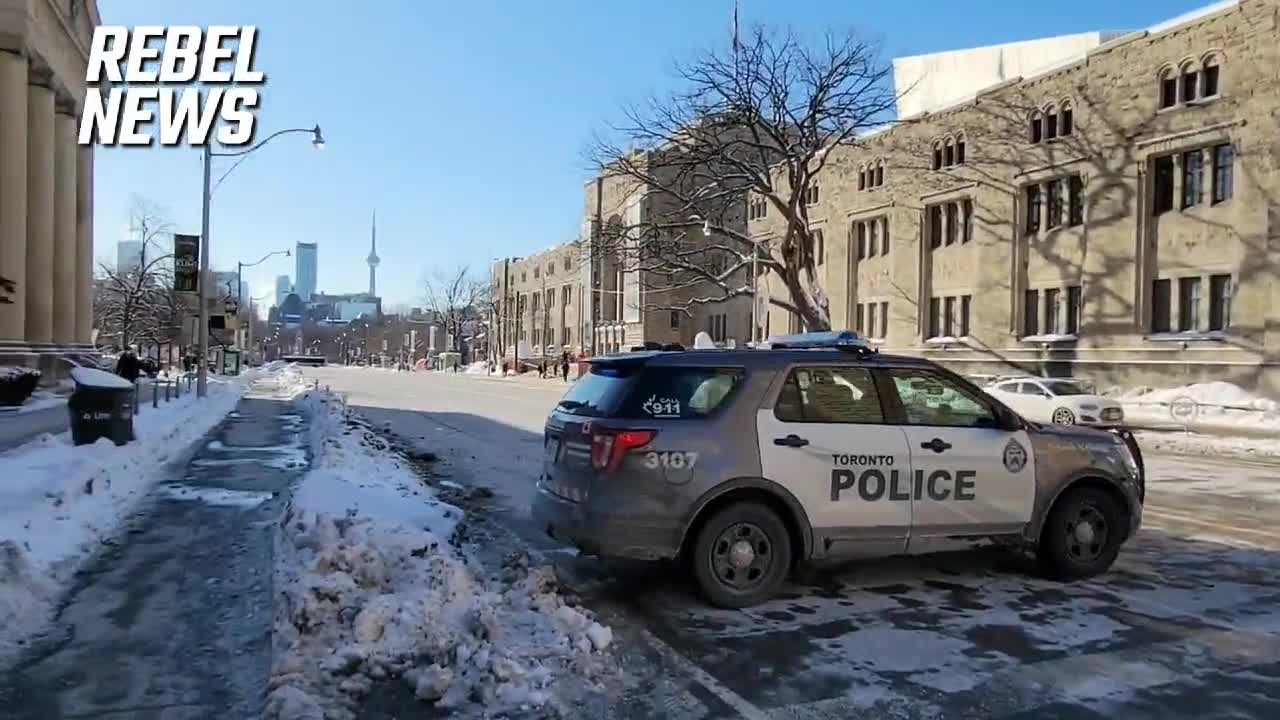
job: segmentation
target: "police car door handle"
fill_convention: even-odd
[[[773,442],[776,445],[797,448],[807,446],[809,441],[794,434],[790,434],[782,438],[775,438]]]
[[[941,453],[953,446],[937,437],[927,442],[921,443],[921,447],[924,449],[931,450],[937,453]]]

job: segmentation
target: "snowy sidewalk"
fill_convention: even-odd
[[[165,480],[153,488],[127,523],[128,531],[101,539],[105,550],[78,573],[49,631],[30,646],[0,683],[0,703],[8,717],[38,719],[69,717],[260,717],[270,663],[274,527],[285,506],[290,486],[305,471],[308,461],[304,419],[283,399],[251,391],[183,466],[171,467]]]
[[[169,465],[186,457],[191,446],[214,427],[235,407],[248,382],[265,374],[257,373],[231,381],[219,380],[210,384],[208,398],[198,399],[192,394],[134,416],[135,441],[119,448],[104,439],[92,445],[74,446],[67,433],[47,434],[0,455],[4,470],[0,493],[0,665],[20,647],[16,641],[39,630],[62,589],[69,584],[80,563],[100,549],[101,543],[115,535],[122,520],[163,476]],[[57,415],[65,423],[65,407]]]

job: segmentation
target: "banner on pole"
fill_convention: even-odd
[[[195,235],[174,234],[174,283],[176,292],[189,292],[194,293],[199,291],[199,255],[200,237]]]

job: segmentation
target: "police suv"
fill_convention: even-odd
[[[598,358],[558,403],[545,424],[543,467],[532,508],[534,519],[547,533],[603,558],[684,560],[709,602],[726,607],[745,607],[771,598],[797,564],[931,551],[962,541],[995,541],[1032,549],[1050,574],[1066,580],[1105,572],[1140,524],[1144,492],[1140,453],[1130,434],[1028,422],[963,378],[925,359],[878,353],[853,332],[803,334],[772,339],[767,349],[632,352]]]

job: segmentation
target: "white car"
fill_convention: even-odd
[[[1112,400],[1090,393],[1078,384],[1069,380],[1028,377],[1018,378],[1005,378],[986,386],[985,390],[1027,419],[1044,423],[1113,426],[1122,425],[1124,418],[1123,410],[1120,404]]]

